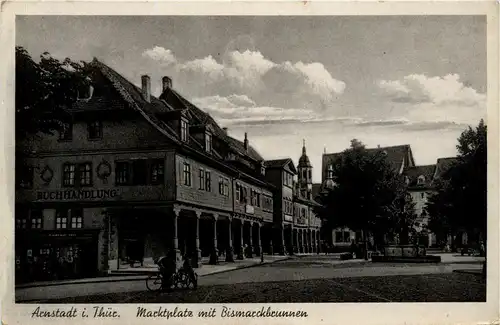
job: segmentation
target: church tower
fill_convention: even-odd
[[[297,169],[298,173],[298,182],[299,190],[302,196],[312,200],[312,166],[306,152],[305,140],[303,140],[303,144],[302,153],[301,158],[300,156]]]

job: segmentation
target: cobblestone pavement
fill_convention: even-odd
[[[442,264],[373,264],[369,262],[349,262],[333,265],[327,255],[321,257],[306,257],[203,277],[199,279],[199,289],[192,291],[179,290],[167,293],[153,293],[145,291],[145,281],[133,281],[114,284],[122,286],[120,290],[111,286],[105,294],[88,294],[77,297],[58,297],[54,299],[38,299],[37,302],[58,303],[68,302],[79,303],[239,303],[252,302],[256,303],[303,302],[433,302],[486,301],[486,284],[479,275],[452,273],[456,268],[480,268],[479,264],[464,265]]]

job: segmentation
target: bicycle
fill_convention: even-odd
[[[175,272],[172,276],[170,283],[171,285],[169,289],[180,288],[190,289],[195,287],[195,284],[190,277],[188,273],[181,268]],[[146,286],[149,291],[160,291],[165,288],[163,288],[163,277],[160,271],[158,273],[150,275],[146,280]],[[197,283],[198,277],[195,271],[195,280]]]

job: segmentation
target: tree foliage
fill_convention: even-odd
[[[429,229],[439,235],[444,236],[464,231],[470,234],[481,234],[485,240],[487,217],[487,177],[486,173],[487,163],[487,127],[482,119],[476,128],[470,127],[462,133],[458,139],[457,149],[459,153],[458,160],[442,176],[436,186],[436,193],[431,196],[426,206],[426,210],[430,216]]]
[[[16,47],[15,88],[15,116],[16,138],[21,139],[30,135],[34,135],[39,132],[50,133],[58,129],[64,116],[64,108],[70,107],[77,100],[78,89],[89,85],[87,65],[83,62],[75,62],[67,58],[62,61],[55,59],[47,51],[41,55],[39,62],[35,62],[27,51],[22,47]]]
[[[383,242],[383,235],[389,232],[394,232],[406,238],[415,218],[413,203],[406,190],[406,186],[401,178],[392,168],[383,152],[379,151],[366,150],[364,145],[359,141],[355,139],[351,141],[351,146],[342,153],[333,165],[333,172],[335,176],[335,187],[319,197],[321,205],[316,212],[326,221],[326,225],[330,230],[339,227],[347,227],[356,231],[371,232],[379,243]]]

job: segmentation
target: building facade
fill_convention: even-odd
[[[80,91],[76,103],[67,109],[62,128],[55,135],[39,135],[16,142],[18,159],[16,169],[16,280],[24,281],[73,277],[87,277],[119,269],[136,262],[141,264],[174,250],[180,263],[182,254],[191,255],[196,267],[203,262],[217,263],[220,257],[227,261],[272,252],[272,238],[274,234],[274,200],[276,188],[267,181],[264,160],[250,145],[247,136],[243,142],[230,137],[211,117],[189,102],[173,89],[171,78],[162,78],[162,95],[158,98],[151,95],[151,80],[147,75],[141,78],[142,87],[137,87],[97,59],[92,62],[92,86]]]
[[[370,152],[380,151],[386,156],[388,161],[393,168],[397,175],[403,177],[410,195],[415,206],[416,219],[413,228],[418,239],[418,244],[428,247],[434,246],[438,244],[438,240],[428,227],[430,217],[427,213],[425,209],[429,196],[435,192],[435,181],[439,178],[456,162],[457,158],[439,158],[436,164],[416,166],[410,145],[400,145],[402,146],[382,147],[366,149]],[[324,191],[332,190],[335,186],[335,176],[333,170],[333,165],[340,157],[341,153],[336,153],[330,154],[324,153],[323,158],[322,183],[313,185],[315,196],[320,195]],[[361,239],[361,233],[353,231],[347,228],[325,229],[328,234],[325,239],[330,245],[344,251],[353,241],[356,242]],[[465,234],[457,240],[462,244],[467,244],[467,235]],[[451,237],[444,240],[451,244]]]
[[[276,231],[274,240],[278,243],[276,246],[281,254],[314,253],[319,253],[320,249],[320,236],[321,220],[316,216],[315,209],[319,204],[313,199],[312,188],[312,166],[306,153],[305,142],[297,167],[295,167],[291,158],[266,161],[268,181],[277,188],[275,199],[274,219]]]

